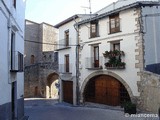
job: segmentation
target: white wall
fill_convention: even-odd
[[[136,28],[136,17],[139,17],[136,15],[134,15],[135,9],[130,9],[132,10],[127,10],[119,13],[119,14],[121,21],[121,28],[122,32],[117,33],[113,34],[108,34],[108,25],[109,19],[108,17],[103,19],[99,20],[99,31],[100,37],[92,38],[90,40],[89,35],[89,28],[86,26],[89,26],[89,24],[81,25],[80,28],[80,37],[81,43],[79,44],[84,44],[83,48],[81,52],[81,56],[82,56],[80,60],[82,62],[81,66],[82,66],[80,73],[81,71],[80,81],[81,85],[82,85],[84,81],[91,73],[95,72],[95,70],[89,70],[85,68],[85,58],[87,57],[91,57],[91,44],[101,43],[99,45],[99,56],[103,56],[102,52],[103,53],[108,50],[109,52],[110,48],[110,42],[120,40],[120,49],[125,52],[124,61],[126,64],[126,68],[121,70],[109,70],[107,71],[111,71],[120,76],[128,84],[132,91],[134,96],[139,96],[139,94],[137,86],[137,81],[141,80],[139,79],[141,78],[137,76],[137,72],[139,72],[139,69],[135,68],[135,63],[137,63],[136,59],[135,58],[136,54],[135,52],[137,40],[136,42],[134,37],[139,35],[139,33],[135,33],[134,31]],[[104,61],[106,61],[104,57],[102,57],[103,59],[103,70],[107,70],[104,65]]]
[[[0,91],[2,91],[0,95],[1,97],[0,101],[0,105],[6,103],[11,102],[11,79],[14,81],[18,80],[17,81],[18,86],[17,95],[17,99],[22,98],[19,96],[23,95],[23,85],[24,79],[23,72],[21,73],[17,73],[14,78],[13,76],[10,72],[10,54],[11,46],[10,48],[11,42],[10,44],[11,33],[11,25],[14,25],[18,28],[18,32],[17,30],[16,35],[15,41],[16,45],[15,49],[23,54],[24,52],[24,25],[25,7],[25,2],[22,0],[17,0],[16,10],[12,5],[12,0],[4,0],[5,3],[8,9],[12,14],[9,20],[9,13],[4,6],[0,0],[0,7],[2,8],[0,11],[0,28],[2,28],[4,29],[0,31],[0,42],[1,40],[0,49],[0,59],[1,57],[0,64],[0,77],[1,75],[0,82]],[[7,24],[8,22],[9,24]]]
[[[71,69],[72,76],[75,76],[76,74],[76,70],[75,72],[76,68],[76,45],[75,47],[77,39],[76,36],[76,34],[77,36],[76,31],[73,25],[75,24],[75,21],[72,21],[64,25],[59,28],[59,40],[64,40],[65,38],[64,34],[66,30],[69,30],[69,39],[71,40],[69,44],[72,46],[68,46],[72,48],[61,50],[59,52],[59,64],[65,64],[65,60],[64,56],[67,54],[69,54],[70,59]],[[78,19],[77,20],[78,22]]]
[[[1,34],[0,41],[1,41],[0,48],[0,69],[1,67],[0,72],[0,88],[1,94],[0,105],[6,102],[9,102],[10,98],[10,94],[11,90],[10,85],[8,83],[8,33],[7,24],[7,20],[4,16],[0,10],[0,22],[1,20],[0,28],[2,28],[4,29],[0,31],[0,36]],[[6,94],[7,93],[9,94]]]

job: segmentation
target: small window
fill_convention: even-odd
[[[12,71],[15,67],[15,58],[16,60],[15,56],[16,54],[15,47],[15,34],[12,30],[11,35],[11,69]]]
[[[23,72],[23,54],[19,52],[18,53],[18,70],[19,72]]]
[[[68,30],[66,31],[65,32],[65,46],[69,46],[69,30]]]
[[[98,37],[98,21],[92,21],[90,25],[90,36],[91,38]]]
[[[35,56],[33,55],[31,55],[30,62],[32,64],[36,63],[35,62]]]
[[[13,5],[15,9],[16,7],[16,0],[13,0]]]
[[[120,21],[119,14],[115,14],[117,15],[113,15],[109,17],[109,23],[110,29],[110,33],[113,33],[120,32]]]
[[[65,54],[65,72],[70,72],[70,68],[69,70],[70,66],[69,58],[70,60],[69,55],[68,53],[66,56]]]
[[[113,50],[117,50],[120,51],[120,43],[114,43],[113,46]]]

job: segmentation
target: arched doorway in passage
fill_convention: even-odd
[[[59,76],[57,73],[51,73],[53,74],[49,74],[47,78],[46,94],[47,99],[48,98],[52,98],[57,99],[59,98],[59,78],[58,80]]]

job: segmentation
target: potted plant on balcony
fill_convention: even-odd
[[[136,104],[131,103],[133,102],[128,101],[123,104],[124,108],[124,113],[132,114],[136,114],[137,110],[136,109]]]
[[[106,57],[112,57],[119,56],[117,57],[121,56],[124,56],[125,55],[123,51],[115,50],[111,51],[113,50],[109,51],[105,51],[105,53],[103,53],[103,56]]]
[[[108,58],[109,59],[108,62],[105,63],[105,65],[108,69],[109,68],[124,69],[125,67],[125,63],[123,62],[121,62],[121,56],[124,56],[125,55],[123,51],[115,50],[113,51],[105,51],[105,53],[103,53],[103,56]]]

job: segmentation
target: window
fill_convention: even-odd
[[[16,0],[13,0],[13,5],[15,9],[16,7]]]
[[[23,54],[15,50],[15,34],[12,30],[11,35],[11,70],[9,71],[14,72],[22,72],[23,70]]]
[[[23,54],[19,52],[18,53],[18,70],[19,72],[23,72]]]
[[[120,51],[120,43],[113,43],[113,50],[117,50]]]
[[[70,71],[69,68],[70,67],[69,64],[69,55],[65,55],[65,72],[69,72]]]
[[[15,66],[15,34],[12,30],[11,35],[11,70],[13,70]]]
[[[30,62],[32,64],[34,64],[35,60],[35,56],[33,55],[31,55]]]
[[[99,46],[95,46],[93,47],[94,51],[94,67],[96,67],[94,68],[99,67]]]
[[[115,14],[117,15],[113,15],[109,17],[109,23],[110,29],[110,33],[113,33],[120,32],[120,21],[119,14]]]
[[[66,31],[65,32],[65,46],[69,46],[69,30],[68,30]]]
[[[90,25],[90,36],[91,38],[98,37],[98,21],[92,21]]]

